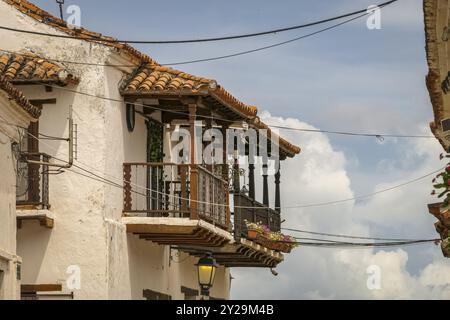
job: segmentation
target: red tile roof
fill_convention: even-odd
[[[202,91],[218,99],[224,104],[249,118],[255,117],[257,113],[257,108],[253,106],[247,105],[241,102],[220,86],[219,86],[215,80],[194,76],[187,73],[164,66],[156,65],[147,65],[140,68],[128,79],[123,84],[122,94],[140,94],[177,93],[186,92],[197,93]]]
[[[213,80],[195,76],[167,67],[159,65],[156,61],[127,44],[121,43],[110,37],[81,28],[72,29],[68,27],[66,22],[41,9],[35,5],[25,0],[3,0],[28,16],[40,22],[44,23],[70,35],[82,38],[84,40],[99,43],[114,48],[120,52],[127,54],[133,62],[144,67],[139,67],[138,71],[135,76],[128,80],[123,87],[122,93],[130,93],[133,91],[140,91],[142,92],[156,90],[164,91],[175,90],[188,90],[195,91],[203,88],[207,89],[209,94],[241,113],[250,119],[254,119],[258,111],[256,107],[248,105],[240,101],[219,85]],[[299,153],[301,149],[280,138],[280,144],[294,154]]]
[[[429,66],[429,72],[426,78],[426,83],[429,93],[434,113],[434,120],[430,125],[432,131],[445,149],[448,150],[449,142],[442,136],[441,122],[445,117],[444,113],[449,110],[445,110],[444,95],[441,85],[442,81],[441,76],[440,64],[446,64],[446,61],[440,61],[449,58],[439,54],[438,45],[441,36],[440,34],[441,30],[437,30],[438,0],[428,0],[423,3],[425,26],[426,49],[428,68]],[[443,71],[447,74],[447,69]]]
[[[298,154],[300,154],[301,150],[301,148],[293,144],[292,144],[280,136],[277,135],[279,141],[279,145],[288,155],[292,157]],[[267,131],[270,136],[276,135],[270,128],[268,125],[261,121],[260,117],[256,117],[252,122],[253,126],[260,130],[262,129]]]
[[[41,109],[31,104],[24,96],[21,91],[16,88],[9,82],[8,82],[6,78],[0,75],[0,90],[1,90],[7,93],[8,97],[12,100],[32,117],[36,119],[40,117],[41,113]]]
[[[2,0],[13,6],[18,10],[30,17],[38,21],[46,24],[72,36],[79,37],[86,41],[91,41],[112,47],[127,54],[138,64],[143,62],[148,63],[157,63],[147,55],[126,44],[115,41],[116,39],[102,35],[102,34],[90,31],[84,28],[69,28],[66,22],[56,17],[44,10],[26,0]]]
[[[29,54],[0,54],[0,76],[2,76],[11,83],[37,82],[56,83],[60,85],[66,85],[72,83],[78,83],[79,79],[69,73],[66,69],[35,55]]]

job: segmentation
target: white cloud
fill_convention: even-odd
[[[279,276],[274,278],[268,270],[242,269],[231,270],[236,279],[232,286],[232,298],[265,299],[376,299],[429,299],[450,298],[450,265],[441,257],[440,248],[432,245],[420,246],[421,251],[397,248],[381,251],[362,249],[341,250],[300,247],[286,257],[286,261],[278,268]],[[433,200],[428,196],[431,184],[426,182],[432,178],[398,190],[381,194],[363,203],[349,203],[312,209],[284,210],[283,217],[287,220],[284,226],[317,231],[367,236],[416,237],[434,236],[433,227],[434,219],[427,213],[426,204]],[[353,197],[354,195],[346,168],[347,162],[344,154],[333,149],[328,138],[321,134],[307,134],[283,130],[283,136],[298,143],[303,149],[302,155],[283,164],[282,170],[283,206],[314,203]],[[441,149],[434,140],[418,140],[398,146],[405,149],[405,160],[390,160],[389,167],[398,169],[395,176],[400,178],[387,184],[373,185],[373,191],[398,184],[435,169],[441,165],[436,159]],[[372,291],[367,288],[367,267],[377,264],[381,270],[381,289]],[[265,112],[262,119],[267,123],[308,128],[312,127],[295,119],[276,118]],[[420,253],[420,264],[416,273],[413,268]],[[374,174],[367,183],[377,181],[377,173]],[[418,168],[412,172],[408,171],[413,165]]]

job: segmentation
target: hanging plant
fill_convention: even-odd
[[[449,206],[450,202],[450,163],[448,163],[447,166],[444,171],[438,174],[432,181],[434,190],[431,193],[431,195],[437,195],[439,199],[443,198],[443,201],[442,206],[446,208],[447,207]],[[450,155],[445,155],[441,154],[440,157],[441,160],[445,158],[450,158]]]
[[[260,222],[256,223],[245,221],[247,228],[247,235],[248,239],[252,240],[269,249],[279,251],[286,253],[290,253],[293,249],[299,246],[298,242],[293,236],[285,235],[280,232],[272,232],[268,226],[264,225]]]

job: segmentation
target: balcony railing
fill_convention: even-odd
[[[49,198],[49,169],[48,165],[34,164],[27,162],[30,161],[48,163],[50,159],[49,155],[41,153],[34,154],[22,154],[18,162],[17,172],[16,205],[36,209],[50,209]]]
[[[166,163],[124,163],[124,214],[131,216],[162,217],[179,218],[202,219],[226,230],[230,229],[230,220],[228,200],[228,182],[201,166],[195,165],[181,165]]]
[[[236,238],[247,238],[247,231],[246,222],[257,223],[261,223],[264,225],[269,227],[272,232],[279,232],[281,229],[281,222],[280,213],[260,203],[241,193],[234,194],[234,204],[235,208],[234,217],[234,232]]]

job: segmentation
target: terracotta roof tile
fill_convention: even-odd
[[[437,24],[438,0],[426,0],[423,5],[425,25],[426,49],[427,61],[429,69],[429,72],[426,78],[426,83],[433,108],[435,120],[430,125],[432,131],[445,149],[448,147],[448,141],[444,141],[442,136],[439,135],[439,126],[444,117],[444,98],[441,86],[442,81],[439,63]]]
[[[143,62],[152,64],[156,62],[147,55],[126,44],[118,42],[115,38],[105,36],[99,33],[93,32],[83,28],[69,28],[66,22],[52,15],[26,0],[2,0],[5,2],[13,6],[24,14],[38,21],[46,24],[72,36],[80,37],[87,41],[97,42],[124,52],[132,56],[137,64]]]
[[[243,114],[249,118],[255,117],[257,113],[257,107],[247,105],[241,102],[220,86],[218,86],[215,80],[208,79],[191,75],[187,73],[170,68],[166,66],[154,65],[149,64],[137,69],[124,83],[121,90],[123,94],[145,93],[152,94],[163,93],[167,92],[188,91],[194,93],[202,91],[206,92],[219,101],[228,106]]]
[[[262,122],[257,116],[258,109],[254,106],[247,105],[240,101],[223,88],[214,80],[194,76],[165,66],[153,65],[147,65],[137,69],[129,78],[125,80],[122,86],[122,94],[148,94],[153,95],[158,94],[182,92],[187,92],[196,93],[202,91],[210,95],[223,104],[232,108],[244,115],[249,120],[253,119],[257,128],[271,131],[269,127]],[[300,148],[279,137],[280,146],[289,156],[293,156],[301,152]]]
[[[47,61],[40,57],[27,54],[22,55],[18,54],[0,54],[0,76],[2,76],[11,83],[36,82],[36,81],[48,83],[56,83],[62,85],[66,85],[72,83],[78,83],[79,79],[69,73],[62,67]]]
[[[277,135],[279,140],[279,146],[292,157],[298,154],[300,154],[301,150],[301,148],[289,142],[280,136]],[[262,121],[259,117],[256,117],[252,122],[253,126],[260,130],[262,129],[267,130],[270,135],[275,135],[275,133],[271,130],[269,126]]]
[[[40,117],[41,113],[41,109],[31,104],[24,96],[21,91],[16,88],[9,82],[8,82],[6,78],[0,75],[0,89],[7,93],[10,99],[11,99],[24,110],[32,117],[36,119]]]
[[[257,107],[248,105],[240,101],[223,88],[217,84],[215,80],[198,77],[161,65],[147,55],[126,44],[118,42],[113,38],[104,36],[98,33],[93,32],[83,28],[72,29],[67,26],[66,22],[56,17],[25,0],[3,0],[25,14],[32,18],[55,28],[67,34],[112,47],[119,51],[128,54],[136,64],[143,65],[124,84],[121,89],[122,93],[142,93],[158,91],[160,92],[189,91],[193,93],[197,93],[201,90],[206,90],[212,97],[231,108],[237,111],[249,119],[254,119],[258,111]],[[37,76],[54,76],[58,73],[53,69],[48,70],[37,67],[34,72]],[[301,149],[280,138],[281,144],[295,154],[299,153]],[[27,77],[32,72],[27,69],[20,76]],[[0,72],[2,72],[2,59],[6,58],[0,56]],[[17,73],[16,68],[11,70],[12,75]]]

